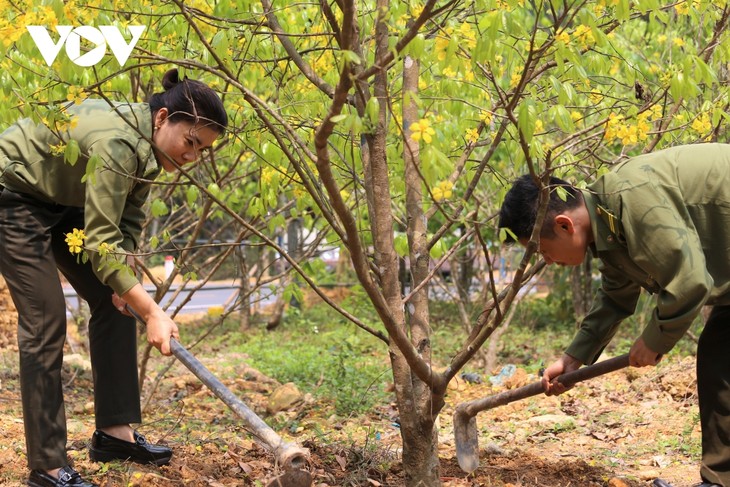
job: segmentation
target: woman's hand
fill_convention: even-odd
[[[171,356],[170,341],[171,336],[179,340],[179,330],[176,324],[161,308],[157,307],[146,319],[147,339],[150,344],[158,349],[164,355]]]
[[[144,289],[142,285],[138,283],[120,297],[116,298],[129,305],[144,321],[146,325],[146,331],[148,343],[155,347],[164,355],[171,355],[170,342],[170,338],[179,339],[179,330],[176,324],[159,306]],[[115,300],[115,306],[118,301]]]

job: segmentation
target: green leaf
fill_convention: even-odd
[[[431,248],[429,252],[430,257],[434,259],[440,259],[445,253],[449,249],[443,239],[438,240]]]
[[[360,65],[362,62],[361,58],[354,52],[349,50],[344,50],[340,52],[342,52],[345,62],[349,62],[358,65]]]
[[[531,142],[533,135],[536,121],[534,104],[531,100],[527,99],[520,105],[518,113],[518,127],[528,144]]]
[[[561,105],[556,105],[551,107],[548,113],[549,113],[550,117],[554,119],[561,130],[567,133],[572,133],[575,129],[574,124],[569,112],[565,106]]]
[[[104,163],[99,155],[100,154],[93,154],[89,159],[87,163],[85,173],[81,180],[83,183],[88,181],[94,184],[96,180],[95,175],[96,170]]]
[[[197,186],[193,185],[189,186],[186,192],[186,197],[188,205],[192,207],[197,200],[199,196],[199,190]]]
[[[368,101],[366,105],[366,109],[367,123],[373,124],[373,126],[377,125],[379,115],[380,107],[378,101],[376,97],[371,97]]]
[[[163,216],[169,213],[169,209],[166,203],[158,198],[152,202],[151,207],[151,212],[154,217],[158,217]]]
[[[330,121],[335,124],[344,120],[349,116],[346,114],[340,114],[338,115],[337,115],[330,117]]]
[[[64,152],[64,161],[72,166],[74,166],[78,160],[80,150],[78,142],[74,139],[70,139],[66,145]]]
[[[409,253],[409,247],[406,234],[400,233],[395,236],[394,241],[394,245],[396,253],[401,257],[406,257]]]

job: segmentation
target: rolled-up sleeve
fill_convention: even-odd
[[[118,251],[132,252],[136,249],[140,235],[144,212],[142,206],[149,191],[149,187],[138,187],[135,178],[138,162],[134,149],[121,140],[112,138],[95,142],[89,149],[90,157],[98,156],[100,163],[92,173],[87,175],[85,203],[84,203],[86,243],[91,263],[98,278],[105,284],[109,285],[118,294],[124,294],[138,282],[130,268],[125,265],[125,256],[110,254],[103,256],[97,251],[103,243]]]
[[[634,313],[641,291],[641,287],[627,278],[619,270],[602,263],[600,269],[602,279],[600,288],[596,294],[591,309],[584,318],[579,329],[570,346],[566,349],[566,353],[579,360],[584,364],[592,364],[598,359],[603,350],[613,337],[621,321]]]

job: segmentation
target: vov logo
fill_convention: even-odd
[[[122,67],[127,60],[145,28],[143,25],[127,26],[132,35],[132,40],[128,44],[116,26],[99,26],[98,28],[90,26],[80,26],[75,28],[68,25],[58,25],[54,26],[60,37],[57,43],[53,41],[45,26],[28,26],[26,27],[48,66],[51,66],[65,44],[67,55],[74,64],[84,67],[90,67],[100,62],[106,53],[107,44]],[[81,38],[96,46],[82,55],[81,50]]]

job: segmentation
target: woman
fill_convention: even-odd
[[[129,424],[141,422],[137,366],[135,319],[121,312],[125,303],[146,320],[148,341],[166,355],[170,355],[170,337],[178,337],[178,327],[150,297],[128,268],[114,261],[125,262],[124,254],[136,250],[144,216],[143,208],[153,180],[162,170],[169,171],[193,162],[226,130],[227,116],[220,98],[207,86],[194,80],[179,80],[176,68],[167,72],[163,80],[164,92],[153,95],[148,103],[117,104],[91,99],[67,108],[65,121],[38,125],[28,119],[21,120],[0,135],[0,267],[18,312],[18,343],[20,351],[20,378],[28,463],[31,471],[27,484],[33,487],[93,486],[68,465],[66,453],[67,437],[61,378],[62,355],[66,331],[66,309],[58,269],[90,307],[89,340],[93,374],[96,430],[91,441],[90,456],[93,461],[125,460],[162,465],[168,463],[173,452],[167,447],[148,444]],[[75,229],[83,229],[88,262],[71,253],[65,237]],[[78,143],[78,159],[63,157],[70,140],[73,148]]]

